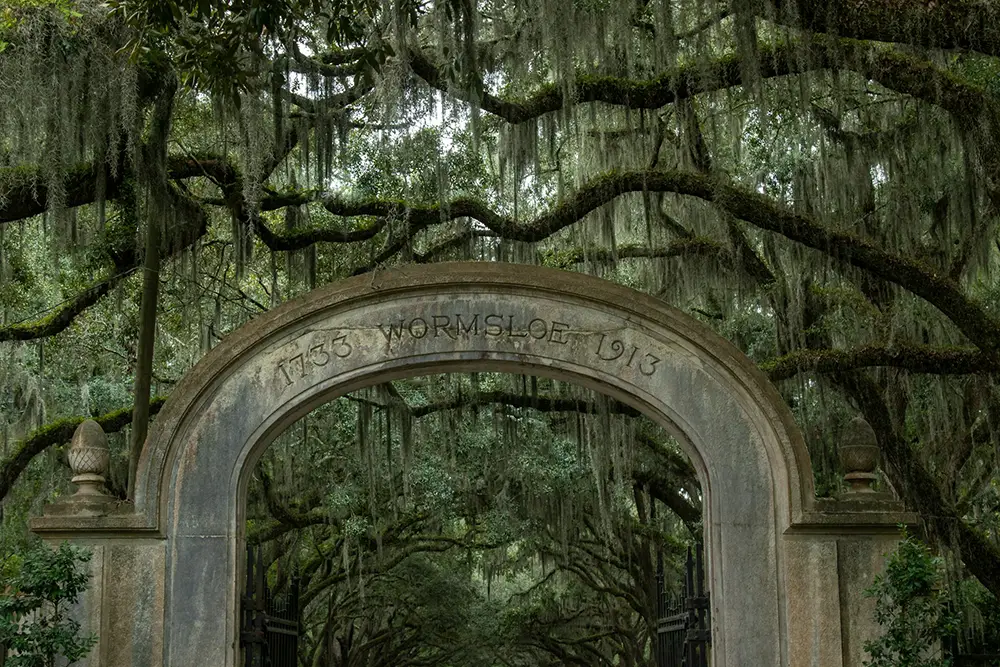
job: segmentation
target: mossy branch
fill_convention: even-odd
[[[0,501],[5,498],[22,472],[27,468],[33,458],[50,447],[62,445],[70,441],[77,426],[88,417],[78,416],[59,420],[38,429],[14,445],[14,451],[0,466]],[[94,418],[106,433],[116,433],[131,424],[133,407],[129,406]],[[151,398],[149,406],[149,414],[154,415],[159,412],[166,400],[165,395]]]
[[[313,227],[297,229],[285,232],[276,232],[258,219],[255,230],[263,243],[272,251],[290,251],[303,249],[318,243],[335,243],[339,244],[354,243],[372,239],[385,229],[388,220],[382,219],[369,226],[359,227],[355,229],[344,229]]]
[[[34,320],[0,327],[0,342],[19,340],[30,340],[52,336],[68,328],[75,318],[88,308],[96,303],[124,278],[124,274],[119,274],[110,278],[99,281],[54,309],[51,313]]]
[[[605,76],[578,76],[574,82],[571,97],[567,96],[565,87],[552,84],[547,85],[522,100],[506,100],[486,92],[481,81],[476,82],[474,91],[463,90],[453,85],[431,59],[420,50],[410,50],[409,63],[414,73],[432,87],[452,95],[466,102],[475,102],[484,110],[513,124],[521,124],[577,103],[599,102],[636,109],[655,109],[703,93],[742,85],[741,62],[738,56],[728,56],[709,63],[694,63],[677,68],[654,79],[647,80]],[[762,78],[772,78],[797,73],[802,66],[794,48],[784,45],[772,48],[762,47],[760,66]]]
[[[681,194],[687,194],[710,201],[727,212],[761,229],[778,234],[861,269],[888,282],[896,284],[931,303],[955,324],[970,341],[993,359],[1000,353],[1000,325],[983,306],[967,295],[955,281],[919,260],[891,253],[878,244],[853,234],[833,229],[810,218],[792,213],[769,198],[697,175],[675,173],[664,177],[664,185]]]
[[[983,2],[979,0],[939,0],[935,2],[914,2],[910,0],[827,0],[823,3],[812,0],[769,0],[754,4],[762,18],[818,33],[825,33],[858,39],[908,44],[922,48],[969,50],[1000,57],[1000,9],[995,2]]]
[[[0,169],[0,224],[21,220],[44,213],[50,205],[47,176],[40,167],[13,167]],[[117,199],[127,170],[120,164],[114,170],[103,161],[96,163],[85,163],[69,169],[64,178],[65,197],[62,203],[68,209],[93,203],[99,198],[100,169],[104,169],[104,199],[109,201]],[[223,180],[233,169],[225,158],[211,155],[197,156],[174,155],[167,159],[168,177],[172,179],[185,179],[203,175]]]
[[[286,90],[282,90],[287,100],[309,114],[327,114],[344,109],[360,99],[373,90],[374,86],[370,82],[353,86],[340,93],[321,98],[313,98]]]
[[[623,245],[614,249],[598,248],[575,248],[554,253],[552,258],[561,268],[575,264],[589,262],[597,264],[611,263],[624,259],[655,258],[667,258],[687,256],[699,256],[725,258],[730,256],[729,250],[721,244],[711,239],[703,237],[691,237],[677,240],[665,246],[653,247],[638,245]]]
[[[500,404],[518,408],[528,408],[543,412],[575,412],[589,414],[598,414],[603,408],[594,402],[581,399],[540,396],[499,391],[491,391],[456,397],[437,402],[409,408],[413,418],[421,418],[436,412],[494,404]],[[604,408],[609,413],[636,417],[642,415],[638,410],[618,401],[610,401]]]
[[[350,242],[371,238],[394,223],[405,227],[405,233],[399,234],[396,243],[401,246],[416,233],[434,225],[462,218],[475,219],[503,239],[530,243],[539,242],[580,221],[583,217],[626,193],[647,191],[677,191],[676,186],[669,184],[670,175],[682,172],[638,171],[621,173],[613,172],[594,178],[557,206],[531,220],[521,221],[497,213],[482,201],[467,197],[459,197],[443,204],[410,204],[406,202],[374,199],[354,201],[329,199],[324,202],[325,208],[335,215],[343,217],[373,217],[378,219],[369,227],[349,232],[333,230],[304,230],[293,235],[284,235],[286,246],[280,249],[299,249],[317,241]]]
[[[48,178],[42,169],[33,167],[12,167],[0,169],[0,224],[20,220],[41,214],[46,211],[50,203]],[[114,172],[104,160],[98,162],[81,164],[69,169],[63,178],[64,196],[61,204],[70,208],[92,203],[98,198],[98,184],[103,177],[105,186],[104,197],[109,200],[115,199],[123,176],[121,168]]]
[[[977,374],[997,369],[979,349],[967,347],[944,348],[928,345],[907,344],[889,347],[872,345],[843,350],[837,349],[804,349],[793,352],[780,358],[759,365],[772,381],[789,379],[801,372],[812,371],[823,373],[834,373],[873,367],[894,367],[916,373],[937,374]]]
[[[476,238],[498,238],[496,233],[489,230],[471,229],[467,229],[441,240],[430,247],[423,253],[414,253],[413,257],[413,261],[417,263],[431,263],[437,258],[451,251],[461,248],[470,246]]]
[[[902,287],[934,305],[986,354],[992,357],[1000,353],[1000,324],[989,315],[983,306],[964,293],[958,283],[917,259],[894,254],[876,243],[850,233],[834,229],[811,218],[793,213],[768,197],[742,189],[709,175],[682,171],[650,171],[611,172],[592,180],[551,210],[529,221],[523,222],[498,214],[482,202],[468,198],[459,198],[445,204],[411,205],[396,201],[372,200],[355,202],[327,201],[328,210],[342,216],[370,216],[382,218],[377,224],[385,225],[390,218],[406,222],[405,230],[391,239],[376,259],[374,265],[387,261],[404,247],[416,233],[434,224],[465,217],[475,219],[504,239],[531,242],[540,241],[577,222],[589,213],[627,193],[650,192],[669,192],[696,197],[712,203],[724,212],[763,230],[780,235]],[[303,232],[302,241],[316,232]],[[356,272],[363,272],[372,268],[366,265]]]
[[[676,483],[661,476],[652,471],[634,470],[633,479],[638,485],[647,487],[652,496],[663,503],[681,519],[690,530],[694,533],[694,528],[702,519],[702,513],[700,504],[687,499],[679,493]]]
[[[107,249],[112,258],[114,275],[98,282],[56,307],[50,314],[35,320],[0,327],[0,342],[20,340],[31,340],[53,336],[65,330],[84,312],[97,303],[125,278],[142,266],[143,259],[134,234],[128,233],[119,238],[123,242]],[[179,223],[166,229],[159,251],[160,260],[175,256],[207,232],[208,216],[190,199],[171,187],[169,200],[180,213],[176,216]]]

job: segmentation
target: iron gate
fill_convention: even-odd
[[[1000,644],[992,644],[987,641],[977,641],[975,637],[962,636],[964,637],[952,636],[943,640],[944,656],[950,658],[953,667],[994,667],[1000,664]]]
[[[665,594],[662,555],[658,557],[656,583],[657,618],[656,667],[707,667],[709,663],[710,638],[710,612],[709,597],[704,584],[703,550],[700,544],[694,548],[688,547],[683,593],[669,597]]]
[[[296,667],[299,630],[299,583],[296,577],[292,580],[287,594],[274,596],[266,582],[266,570],[260,545],[248,546],[246,554],[246,580],[241,603],[242,615],[241,643],[244,653],[244,667]]]

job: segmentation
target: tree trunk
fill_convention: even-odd
[[[143,284],[140,323],[134,391],[134,405],[130,445],[128,488],[128,498],[134,498],[137,465],[148,430],[150,393],[155,336],[159,280],[160,256],[160,226],[157,221],[148,220],[146,233]]]
[[[128,497],[134,499],[137,467],[148,429],[150,391],[155,337],[159,279],[161,236],[166,228],[166,219],[173,208],[167,175],[167,148],[173,104],[177,88],[177,78],[169,77],[156,101],[150,121],[150,138],[144,154],[147,171],[143,175],[148,183],[147,219],[140,324],[134,392],[135,396],[129,458]]]

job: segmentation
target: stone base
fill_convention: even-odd
[[[790,665],[814,667],[862,667],[868,657],[864,649],[864,643],[882,631],[874,620],[874,600],[865,596],[863,591],[873,584],[875,575],[883,570],[886,556],[896,547],[900,538],[900,526],[915,526],[919,516],[906,510],[891,494],[862,491],[846,493],[835,499],[816,499],[814,510],[807,513],[785,531],[783,540],[786,556],[787,606],[789,619],[800,619],[789,626]]]
[[[101,517],[117,513],[120,506],[126,504],[117,499],[103,494],[77,494],[62,499],[44,507],[44,516],[61,517]]]

